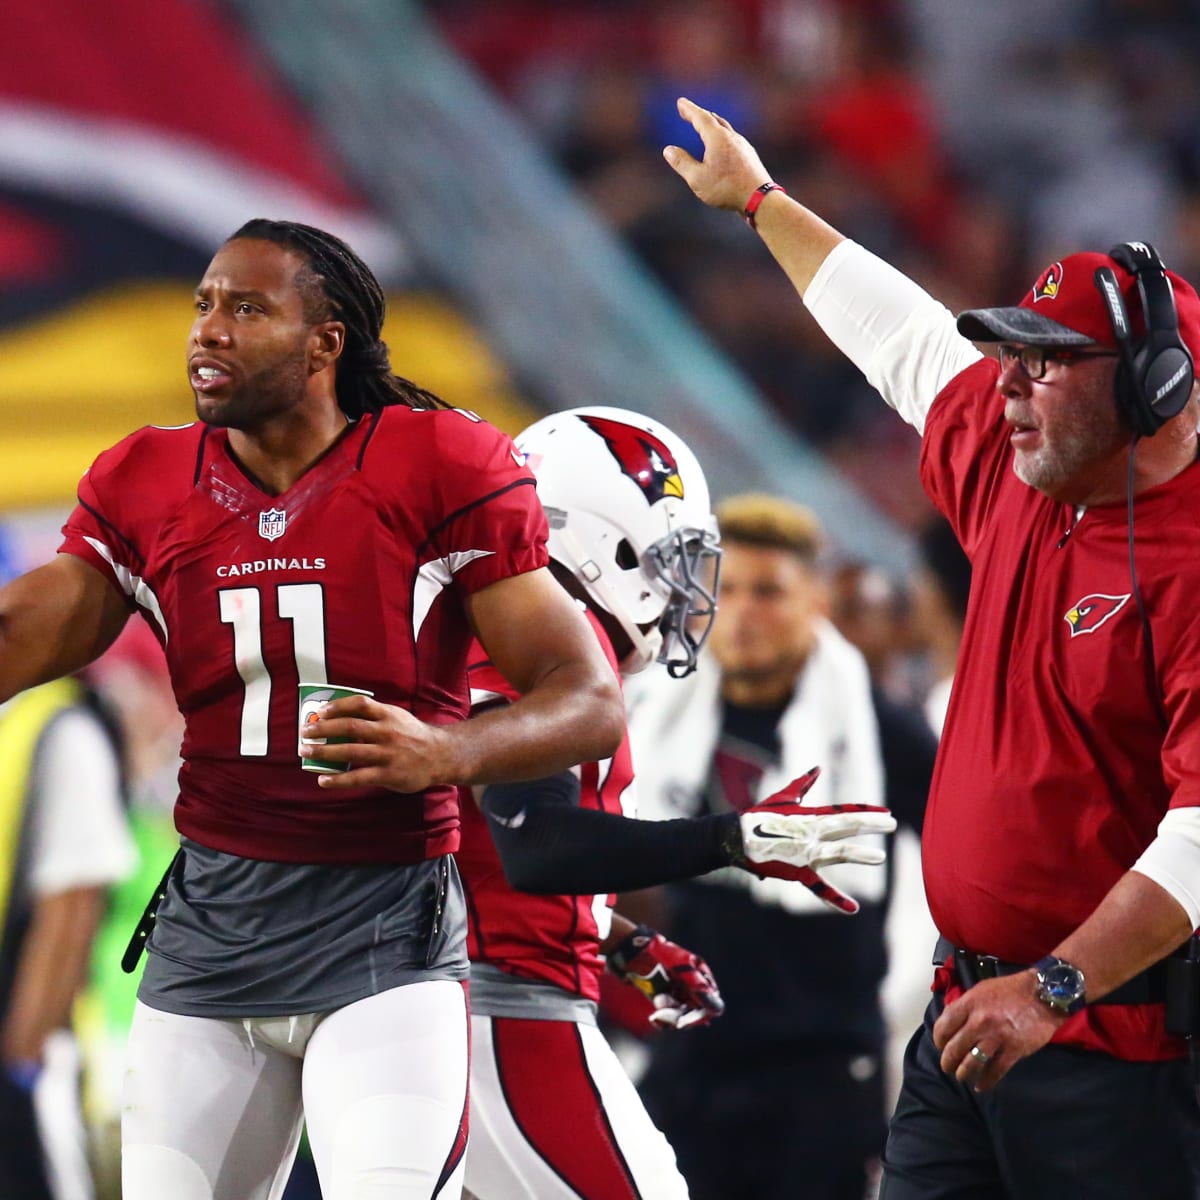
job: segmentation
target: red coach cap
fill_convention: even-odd
[[[1118,347],[1105,302],[1093,278],[1098,267],[1106,267],[1115,273],[1135,339],[1144,333],[1144,319],[1135,275],[1107,255],[1082,251],[1048,266],[1016,307],[967,310],[957,317],[957,328],[965,337],[977,342],[1012,342],[1022,344],[1066,347],[1099,344],[1114,348]],[[1172,286],[1181,336],[1195,360],[1200,361],[1200,298],[1193,287],[1179,275],[1169,270],[1165,273]]]

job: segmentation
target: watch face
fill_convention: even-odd
[[[1042,984],[1047,994],[1057,1000],[1070,1003],[1081,994],[1081,978],[1078,969],[1066,964],[1060,964],[1049,967],[1042,974]]]
[[[1060,962],[1050,964],[1039,971],[1039,996],[1043,1001],[1061,1012],[1068,1013],[1078,1010],[1083,1004],[1085,993],[1085,983],[1083,974],[1079,969],[1068,963]]]

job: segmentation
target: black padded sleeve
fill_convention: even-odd
[[[737,813],[663,821],[633,820],[618,814],[579,808],[579,781],[568,771],[560,775],[528,783],[487,786],[480,801],[508,883],[518,890],[540,894],[600,894],[637,889],[694,877],[736,862],[742,846]]]

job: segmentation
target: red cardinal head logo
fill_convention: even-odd
[[[1078,601],[1063,617],[1070,627],[1070,636],[1092,633],[1118,612],[1131,599],[1129,594],[1118,596],[1103,594],[1091,594]]]
[[[623,472],[641,488],[649,503],[653,504],[665,496],[683,497],[683,488],[678,465],[672,453],[658,437],[646,431],[613,419],[588,415],[579,418],[602,438]]]
[[[1034,285],[1032,292],[1034,302],[1045,299],[1054,299],[1058,294],[1062,282],[1063,272],[1062,262],[1056,262],[1045,269]]]

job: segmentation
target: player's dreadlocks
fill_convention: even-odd
[[[346,324],[346,338],[336,371],[336,398],[341,409],[352,419],[396,403],[417,408],[452,407],[431,392],[392,372],[387,345],[380,339],[386,307],[383,291],[372,271],[344,241],[325,231],[300,223],[259,218],[248,221],[230,237],[270,241],[302,256],[310,269],[297,275],[297,284],[304,298],[306,319],[314,322],[332,317]]]

